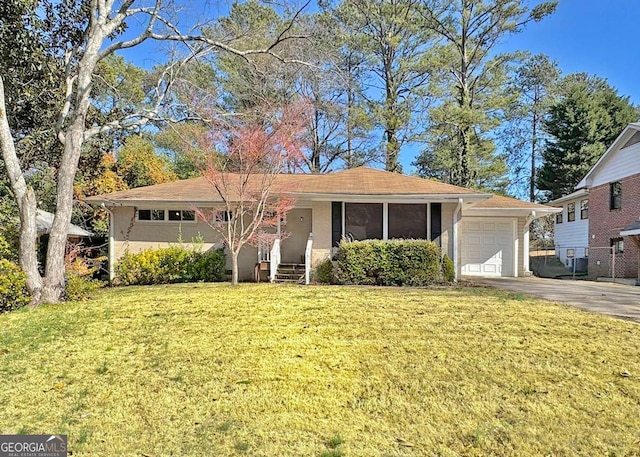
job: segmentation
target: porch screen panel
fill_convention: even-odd
[[[345,231],[347,236],[351,236],[354,240],[379,239],[383,239],[383,205],[380,203],[345,203]]]
[[[332,202],[331,205],[332,231],[332,246],[338,246],[341,240],[342,236],[342,202]]]
[[[427,239],[427,204],[388,204],[388,235],[390,239],[394,238],[415,239]]]
[[[442,231],[442,207],[441,203],[431,203],[431,241],[433,241],[440,245],[440,238]]]

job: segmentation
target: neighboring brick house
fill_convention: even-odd
[[[591,218],[589,226],[590,251],[589,262],[589,276],[594,277],[611,276],[611,250],[615,256],[615,276],[621,278],[639,278],[637,235],[625,236],[621,233],[640,218],[640,172],[625,178],[620,177],[590,189],[589,195],[592,214],[599,215]],[[640,163],[640,147],[638,153],[637,159]]]
[[[625,278],[640,285],[640,196],[640,123],[633,123],[628,125],[609,148],[576,187],[577,191],[588,191],[588,270],[590,278],[607,277]]]

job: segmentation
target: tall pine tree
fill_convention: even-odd
[[[543,163],[538,173],[538,188],[547,192],[547,199],[552,200],[572,192],[575,186],[585,175],[616,138],[627,124],[638,120],[639,109],[631,104],[628,97],[621,96],[602,78],[582,73],[569,75],[562,81],[560,92],[561,98],[550,110],[550,115],[545,124],[546,131],[552,137],[547,142],[542,154]]]

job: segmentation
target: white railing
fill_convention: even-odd
[[[270,281],[273,282],[275,281],[277,270],[280,263],[280,239],[275,239],[271,248],[270,255]]]
[[[259,263],[266,262],[270,262],[270,244],[268,240],[260,240],[258,247],[258,261]]]
[[[311,262],[312,256],[313,239],[313,235],[314,234],[310,233],[307,242],[305,252],[305,285],[309,285],[310,281]]]

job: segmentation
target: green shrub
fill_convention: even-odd
[[[65,296],[66,300],[75,301],[84,301],[90,299],[95,291],[105,286],[104,282],[86,276],[82,276],[74,274],[70,274],[67,278],[65,286]]]
[[[450,259],[445,253],[442,260],[442,267],[444,280],[447,282],[453,282],[455,278],[455,269],[454,264],[452,259]]]
[[[448,280],[443,271],[440,248],[434,242],[419,240],[399,240],[383,241],[370,240],[353,242],[343,241],[340,245],[337,260],[337,266],[334,272],[336,281],[342,284],[378,285],[389,286],[423,286]]]
[[[0,313],[15,310],[29,304],[30,299],[26,284],[26,276],[18,265],[6,259],[0,259]]]
[[[315,278],[318,283],[325,284],[332,284],[334,281],[333,268],[333,264],[331,259],[326,259],[317,265],[315,272]]]
[[[157,284],[198,281],[221,281],[225,271],[226,258],[222,250],[214,249],[204,252],[197,249],[179,244],[165,248],[155,249],[150,248],[134,254],[127,253],[123,256],[115,267],[116,282],[123,285],[146,284]]]

